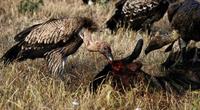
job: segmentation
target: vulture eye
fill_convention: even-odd
[[[104,47],[104,50],[107,50],[107,47]]]

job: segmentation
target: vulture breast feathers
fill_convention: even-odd
[[[90,30],[95,27],[96,24],[91,20],[87,18],[79,17],[66,17],[68,18],[56,19],[51,19],[43,23],[37,24],[30,27],[24,30],[18,34],[14,37],[15,41],[17,41],[17,44],[7,51],[2,58],[4,62],[4,64],[8,64],[14,61],[22,61],[27,59],[44,58],[47,60],[49,69],[53,73],[62,73],[64,68],[65,60],[66,59],[68,55],[73,54],[81,45],[83,43],[83,39],[79,36],[79,32],[84,28],[91,28]]]

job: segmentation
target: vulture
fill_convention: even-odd
[[[129,56],[120,60],[115,60],[106,65],[103,70],[96,75],[94,79],[90,85],[90,90],[92,91],[96,91],[99,85],[105,82],[107,75],[111,76],[112,75],[114,76],[114,80],[117,80],[118,84],[120,83],[119,81],[121,80],[123,85],[119,85],[120,87],[125,86],[129,86],[130,82],[130,77],[139,72],[140,68],[142,67],[142,63],[138,61],[139,62],[136,62],[132,63],[133,60],[137,58],[140,54],[142,49],[143,44],[143,40],[142,39],[138,40],[138,41],[134,50]]]
[[[180,67],[179,68],[181,67],[186,68],[190,68],[194,69],[195,68],[199,68],[200,66],[200,48],[194,47],[188,47],[185,54],[186,54],[186,62],[184,63],[177,63],[176,60],[180,57],[181,53],[180,51],[170,52],[169,56],[168,57],[164,63],[162,63],[162,67],[164,67],[168,69],[178,67],[176,68]],[[197,50],[197,55],[198,59],[194,62],[193,60],[196,53]]]
[[[187,57],[185,53],[187,44],[192,40],[196,41],[200,41],[200,33],[199,29],[200,25],[200,1],[196,0],[184,0],[186,1],[174,3],[169,6],[168,11],[168,19],[170,23],[173,30],[175,30],[179,37],[179,45],[181,49],[181,54],[179,58],[178,57],[178,61],[184,62],[188,62],[184,60]],[[164,40],[160,41],[152,40],[149,45],[145,51],[145,52],[147,55],[150,51],[161,48],[163,46],[164,46],[162,42],[164,41],[168,41],[168,43],[172,43],[168,49],[169,51],[172,48],[174,43],[177,39],[171,38],[166,38],[169,40]],[[195,56],[193,61],[197,60],[197,56],[195,53],[194,57]]]
[[[170,92],[170,93],[175,92],[181,94],[185,92],[187,90],[193,90],[200,89],[200,76],[199,69],[195,70],[193,70],[186,68],[185,68],[184,72],[179,69],[172,69],[168,71],[167,70],[165,75],[161,76],[156,76],[145,73],[142,69],[141,71],[142,63],[138,61],[132,61],[135,59],[139,56],[140,53],[142,48],[143,43],[142,39],[141,41],[140,39],[136,45],[136,47],[130,56],[127,57],[120,60],[115,60],[105,66],[102,71],[101,71],[95,76],[93,81],[90,84],[90,91],[92,92],[96,92],[99,86],[105,83],[106,78],[112,76],[112,82],[114,87],[124,87],[125,89],[128,87],[133,86],[139,83],[143,82],[147,86],[150,91],[153,90],[164,90]],[[191,53],[192,51],[188,52]],[[189,71],[194,71],[192,72]],[[121,85],[118,84],[123,84]]]
[[[165,50],[166,52],[170,50],[171,50],[171,49],[173,46],[174,42],[178,40],[180,35],[175,31],[174,30],[171,34],[167,34],[163,35],[158,32],[154,35],[152,34],[153,37],[151,37],[150,42],[149,41],[147,48],[146,46],[145,53],[146,55],[150,52],[161,48],[171,43],[171,45]]]
[[[186,47],[188,43],[192,40],[196,41],[200,41],[200,33],[199,29],[200,25],[200,1],[198,0],[185,0],[185,1],[172,4],[170,6],[168,10],[168,18],[171,25],[172,29],[176,30],[180,35],[180,41],[181,55],[182,53],[181,58],[182,62],[185,62],[185,57]],[[195,60],[197,58],[195,57],[194,57]],[[194,55],[196,56],[196,54]]]
[[[112,60],[112,55],[110,46],[108,43],[101,41],[93,41],[91,37],[92,32],[93,32],[97,31],[98,27],[96,23],[92,20],[90,18],[84,17],[64,17],[66,18],[55,19],[51,19],[45,22],[38,24],[36,24],[23,30],[14,37],[14,39],[17,43],[12,47],[3,55],[1,59],[4,63],[6,65],[11,63],[15,61],[19,62],[28,59],[44,58],[47,62],[47,65],[51,73],[56,74],[62,75],[63,73],[67,57],[72,54],[75,53],[82,44],[83,42],[86,46],[87,50],[91,51],[92,52],[99,52],[102,54],[110,61]]]
[[[108,28],[113,32],[117,31],[118,28],[121,27],[129,28],[137,31],[141,29],[143,30],[147,30],[149,34],[150,30],[150,29],[153,23],[159,20],[163,17],[167,10],[170,3],[174,2],[176,0],[120,0],[115,6],[116,10],[114,14],[106,23],[107,28]]]

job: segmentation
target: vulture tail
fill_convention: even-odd
[[[4,64],[7,65],[14,61],[18,56],[19,53],[21,49],[21,43],[19,43],[15,45],[11,48],[4,54],[0,60],[1,62],[2,60]]]
[[[119,16],[121,15],[116,15],[116,14],[112,16],[106,23],[107,28],[108,28],[113,32],[115,32],[117,30],[117,26],[119,21]]]
[[[112,32],[117,31],[117,25],[120,25],[121,24],[124,17],[124,15],[122,13],[122,9],[124,4],[126,0],[122,0],[120,1],[114,6],[118,9],[114,12],[116,13],[106,22],[107,29],[108,27]]]

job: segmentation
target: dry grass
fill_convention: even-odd
[[[144,92],[141,96],[141,91],[144,86],[142,85],[125,92],[125,94],[120,93],[112,89],[108,84],[104,85],[103,89],[99,90],[97,94],[91,94],[88,90],[88,84],[92,79],[104,66],[106,62],[103,56],[96,53],[90,53],[85,49],[83,45],[75,55],[69,57],[66,72],[66,80],[62,82],[59,78],[49,75],[44,61],[42,60],[27,61],[19,63],[15,63],[6,67],[0,66],[0,109],[42,109],[46,110],[51,109],[66,110],[70,109],[93,110],[109,110],[107,109],[116,110],[132,110],[138,107],[145,110],[147,109],[156,110],[165,109],[196,110],[200,109],[200,94],[198,91],[192,92],[188,91],[185,95],[180,96],[175,94],[169,94],[162,91],[151,93]],[[44,6],[41,7],[40,10],[32,15],[29,14],[23,15],[17,12],[17,6],[21,0],[1,0],[0,5],[0,56],[14,44],[13,36],[26,27],[53,17],[74,16],[76,15],[93,17],[100,25],[104,23],[106,19],[108,19],[113,11],[113,3],[104,6],[100,5],[91,6],[91,7],[83,5],[80,0],[44,0]],[[112,35],[107,31],[95,35],[99,38],[103,39],[111,43],[115,58],[121,58],[129,54],[132,50],[134,46],[136,33],[133,32],[120,30],[116,35]],[[153,52],[147,56],[141,54],[139,60],[141,60],[144,65],[143,70],[151,74],[162,74],[159,70],[159,65],[166,57],[162,50]],[[80,104],[77,106],[73,106],[73,101],[77,101]],[[147,37],[144,36],[146,44],[147,42]],[[162,21],[161,23],[162,27],[165,25]]]

